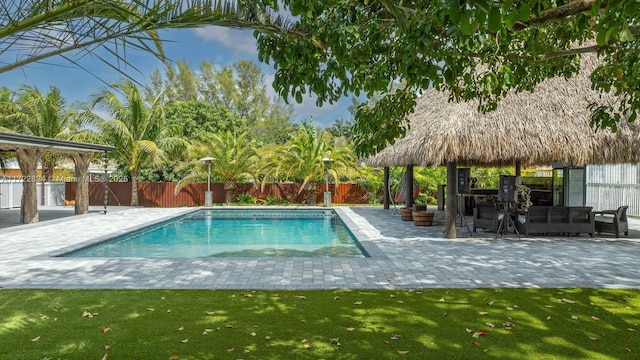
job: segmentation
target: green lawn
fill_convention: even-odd
[[[511,289],[359,291],[117,290],[4,290],[0,292],[0,359],[23,360],[38,359],[302,359],[556,359],[640,359],[640,290],[569,289]]]

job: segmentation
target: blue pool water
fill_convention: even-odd
[[[201,210],[127,234],[63,255],[65,257],[136,257],[155,258],[200,257],[364,257],[360,247],[333,210],[228,210]]]

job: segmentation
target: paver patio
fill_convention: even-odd
[[[444,239],[442,226],[418,227],[379,207],[335,207],[337,211],[371,256],[367,258],[195,258],[191,259],[93,258],[58,258],[49,256],[71,246],[131,230],[146,224],[194,210],[189,208],[109,208],[107,215],[96,212],[87,215],[66,217],[30,225],[11,226],[0,229],[0,288],[117,288],[252,289],[328,289],[433,288],[521,287],[611,287],[640,288],[640,274],[637,270],[640,259],[640,219],[630,219],[630,237],[617,239],[613,235],[561,237],[524,237],[519,239],[513,234],[494,239],[495,234],[480,232],[470,237],[465,227],[458,227],[458,239]]]

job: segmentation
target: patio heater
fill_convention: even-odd
[[[213,200],[212,192],[210,187],[211,169],[211,162],[216,159],[215,158],[206,156],[200,159],[199,160],[207,165],[208,173],[207,187],[207,191],[205,193],[205,206],[209,207],[212,206],[212,198]]]
[[[325,170],[325,182],[324,203],[324,207],[330,207],[331,205],[331,192],[329,192],[328,184],[329,182],[329,172],[330,164],[332,160],[328,157],[324,157],[322,160],[324,164]]]

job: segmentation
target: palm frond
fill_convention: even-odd
[[[79,59],[88,54],[95,55],[98,48],[105,48],[116,61],[100,58],[105,64],[120,64],[113,67],[120,70],[122,66],[135,67],[126,57],[128,48],[149,52],[164,61],[165,57],[158,31],[165,29],[193,28],[209,25],[251,30],[276,35],[303,38],[311,37],[278,16],[274,16],[266,7],[228,1],[198,0],[181,1],[169,0],[18,0],[0,2],[0,57],[11,61],[0,61],[0,73],[4,72],[59,55],[71,54],[75,51],[76,56],[69,57],[71,67]]]

